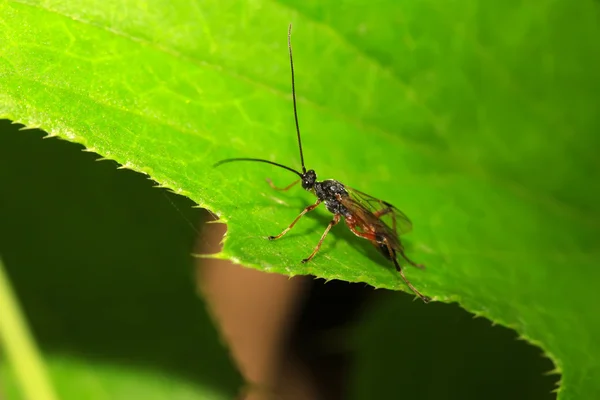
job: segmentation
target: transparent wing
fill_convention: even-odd
[[[396,249],[401,248],[400,240],[396,231],[389,226],[379,217],[366,207],[363,203],[359,202],[354,198],[350,196],[339,197],[339,200],[349,211],[352,215],[354,230],[355,228],[358,232],[369,233],[374,233],[381,238],[385,238],[392,248]]]
[[[412,231],[412,223],[408,217],[401,211],[391,204],[362,192],[352,188],[345,186],[350,196],[350,200],[357,203],[371,213],[377,219],[386,225],[399,236],[400,235],[406,234]]]

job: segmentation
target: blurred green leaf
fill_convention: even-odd
[[[19,385],[25,399],[34,400],[55,400],[56,396],[45,367],[42,357],[30,331],[26,318],[6,273],[2,259],[0,257],[0,308],[2,312],[2,318],[0,318],[0,335],[2,354],[7,364],[11,365],[14,376],[13,381]]]
[[[600,49],[594,39],[600,36],[600,5],[595,1],[546,0],[539,2],[394,2],[326,4],[318,2],[170,2],[11,2],[0,3],[2,30],[0,44],[0,115],[79,143],[130,168],[141,171],[221,215],[229,228],[222,257],[262,270],[366,282],[375,286],[406,290],[395,272],[366,244],[338,225],[313,263],[298,263],[311,251],[331,216],[317,210],[279,242],[267,242],[264,237],[282,231],[311,199],[307,192],[275,193],[262,181],[268,175],[280,186],[294,179],[289,173],[259,164],[233,164],[210,170],[213,162],[231,156],[263,157],[298,168],[290,94],[285,32],[289,20],[295,23],[294,42],[299,111],[307,163],[324,177],[331,177],[395,204],[411,217],[416,229],[406,240],[410,256],[430,267],[425,271],[406,271],[415,286],[442,301],[458,301],[464,308],[517,330],[523,337],[543,347],[563,373],[563,399],[600,394],[600,322],[596,316],[600,222],[596,205],[600,197],[596,150],[599,146]]]
[[[134,398],[153,400],[162,400],[166,399],[179,400],[195,400],[220,399],[227,398],[217,391],[212,391],[210,387],[195,384],[169,376],[159,371],[145,370],[139,366],[112,365],[100,362],[89,362],[73,357],[63,356],[52,356],[48,366],[57,389],[62,394],[61,399],[77,399],[84,398],[92,400],[101,399],[128,400]],[[12,384],[13,380],[9,369],[4,365],[0,365],[0,375],[7,384],[3,389],[8,399],[21,399],[18,388]]]

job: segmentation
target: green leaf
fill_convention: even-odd
[[[19,132],[16,127],[0,120],[0,181],[11,191],[0,202],[0,251],[16,294],[33,333],[45,355],[53,385],[60,399],[116,399],[147,398],[150,391],[164,398],[232,399],[243,384],[196,290],[193,251],[196,233],[188,224],[206,219],[197,209],[192,209],[189,200],[152,187],[153,183],[136,173],[117,170],[114,161],[93,162],[98,155],[81,152],[81,146],[55,139],[41,140],[43,133],[38,131]],[[24,349],[13,345],[14,359],[26,356]],[[26,384],[35,384],[30,371]],[[2,323],[6,318],[3,305]],[[7,383],[13,376],[7,373]]]
[[[562,399],[600,394],[600,323],[596,315],[600,221],[596,205],[600,197],[596,150],[599,145],[600,50],[593,39],[600,35],[599,2],[559,0],[492,2],[387,2],[349,2],[342,5],[305,2],[123,2],[0,2],[2,33],[0,40],[0,115],[69,139],[135,170],[149,173],[152,178],[219,214],[229,225],[222,257],[266,271],[366,282],[377,287],[407,290],[395,272],[369,245],[338,225],[311,264],[299,264],[314,247],[331,216],[323,210],[313,212],[283,239],[270,243],[264,237],[281,232],[306,205],[314,201],[308,193],[272,191],[262,180],[269,175],[281,187],[295,178],[287,172],[260,164],[228,164],[215,171],[209,167],[221,158],[239,156],[261,157],[299,168],[291,105],[285,31],[289,20],[295,23],[294,43],[299,111],[306,162],[324,178],[333,178],[395,204],[412,218],[416,229],[405,239],[409,256],[429,267],[424,271],[406,270],[416,287],[441,301],[457,301],[466,309],[517,330],[523,337],[543,347],[563,374]]]
[[[26,399],[54,400],[56,396],[46,372],[42,358],[25,320],[25,317],[7,276],[3,262],[0,257],[0,308],[3,314],[0,320],[0,337],[2,344],[3,353],[12,366],[15,376],[13,380],[19,383]]]
[[[52,355],[48,364],[50,373],[58,391],[62,394],[61,399],[77,399],[84,398],[92,400],[101,399],[128,400],[133,397],[154,400],[172,399],[177,400],[194,400],[223,399],[222,394],[212,392],[210,387],[195,384],[167,375],[163,372],[146,370],[138,366],[130,367],[99,362],[88,362],[72,357]],[[18,388],[12,384],[13,377],[5,365],[0,365],[0,375],[8,384],[3,388],[8,399],[21,399]]]

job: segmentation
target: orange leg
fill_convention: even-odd
[[[316,208],[321,202],[322,201],[318,199],[316,203],[305,208],[287,228],[277,236],[269,236],[268,239],[270,240],[274,240],[278,239],[284,235],[295,225],[298,220],[308,212],[309,212]]]
[[[384,236],[383,242],[386,246],[391,260],[393,260],[395,267],[400,274],[406,285],[419,297],[426,303],[427,303],[431,300],[418,291],[406,277],[397,261],[394,251],[387,240]],[[355,224],[347,219],[346,218],[346,222],[349,228],[355,235],[366,239],[371,241],[375,243],[381,243],[376,240],[376,234],[372,233],[366,233],[360,232],[355,228]],[[399,251],[402,256],[413,265],[420,267],[420,265],[416,264],[407,258],[404,253],[402,248],[400,248]]]
[[[365,233],[357,231],[354,224],[346,219],[349,228],[355,235],[368,240],[377,242],[376,234],[372,233]],[[424,269],[426,265],[416,263],[407,257],[402,246],[397,250],[403,258],[410,264],[415,267],[420,269]],[[378,217],[385,214],[385,209],[374,214]],[[387,209],[389,213],[392,209]],[[395,217],[394,220],[395,223]]]
[[[388,207],[387,207],[373,213],[377,218],[379,218],[384,215],[392,211],[392,209]]]
[[[396,215],[391,211],[393,211],[392,208],[388,207],[374,213],[374,214],[378,219],[384,215],[385,215],[391,212],[392,212],[392,213],[393,229],[395,233],[396,231]]]
[[[346,217],[345,221],[348,227],[351,231],[353,233],[357,236],[368,240],[373,242],[377,242],[375,233],[371,233],[361,232],[356,229],[356,225],[353,221]]]
[[[302,263],[306,263],[312,259],[319,250],[325,238],[329,232],[331,228],[337,224],[339,222],[340,218],[340,214],[335,214],[333,219],[328,225],[326,229],[316,247],[308,258],[302,260]]]
[[[274,189],[280,191],[286,191],[297,184],[301,180],[297,180],[292,183],[289,185],[283,188],[276,187],[273,183],[271,179],[267,178],[266,180],[269,185]]]

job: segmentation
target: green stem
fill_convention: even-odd
[[[0,336],[8,358],[9,364],[13,367],[22,390],[27,400],[53,400],[57,398],[47,376],[43,361],[31,334],[8,279],[1,258],[0,261]]]

